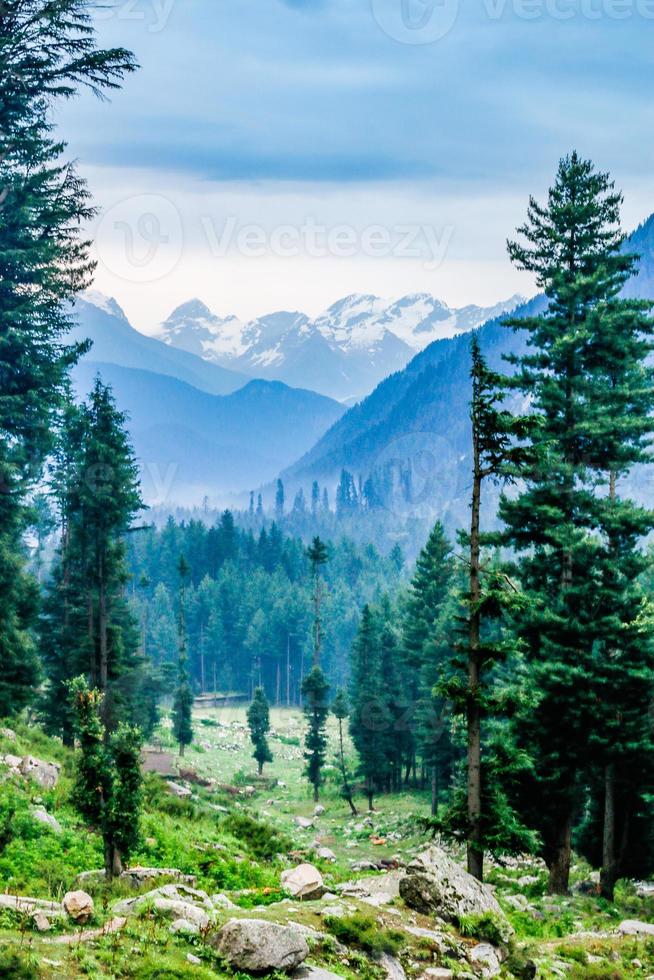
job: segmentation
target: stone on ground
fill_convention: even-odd
[[[401,896],[409,907],[426,914],[435,913],[443,919],[457,924],[464,915],[492,913],[504,920],[504,915],[495,897],[488,887],[482,884],[459,865],[450,859],[440,847],[432,846],[415,858],[408,866],[406,875],[400,881],[399,890]]]
[[[63,906],[68,916],[76,923],[81,925],[86,924],[93,915],[94,911],[94,903],[92,897],[87,893],[81,890],[67,892],[63,900]]]
[[[319,859],[329,861],[336,861],[336,856],[334,852],[328,847],[322,846],[317,849],[316,854]]]
[[[44,789],[51,789],[55,787],[59,778],[61,766],[57,764],[43,761],[27,754],[21,761],[20,770],[23,775],[30,778]]]
[[[229,964],[233,968],[254,973],[263,973],[274,970],[292,970],[304,962],[309,954],[309,949],[305,938],[295,926],[282,926],[268,921],[253,919],[231,919],[210,940],[211,944]]]
[[[168,930],[173,934],[190,935],[197,935],[200,931],[197,924],[186,919],[182,919],[180,918],[173,921]]]
[[[31,816],[38,822],[48,827],[54,834],[62,834],[62,828],[57,819],[46,811],[44,807],[40,806],[37,806],[31,809]]]
[[[342,976],[319,967],[305,966],[301,966],[291,973],[292,980],[343,980]]]
[[[300,864],[296,868],[282,872],[280,885],[295,898],[306,900],[317,899],[325,892],[323,879],[320,873],[312,864]]]
[[[619,924],[618,931],[624,935],[654,935],[654,923],[647,923],[636,920],[626,920]]]
[[[475,970],[484,978],[492,978],[498,975],[501,971],[501,966],[497,950],[489,944],[482,943],[475,946],[469,953],[469,960]]]

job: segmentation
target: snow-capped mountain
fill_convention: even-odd
[[[518,296],[489,308],[475,306],[453,309],[430,294],[420,293],[389,301],[373,295],[354,294],[338,301],[313,320],[301,312],[276,312],[244,323],[234,316],[219,317],[196,298],[177,308],[161,327],[160,338],[170,345],[178,347],[221,365],[256,376],[302,386],[342,400],[360,397],[372,390],[380,380],[405,366],[414,355],[434,341],[453,337],[462,332],[472,330],[488,320],[513,310],[524,299]]]

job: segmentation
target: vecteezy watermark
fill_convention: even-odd
[[[98,21],[104,21],[112,19],[123,21],[133,21],[145,23],[148,32],[153,34],[163,31],[167,25],[176,0],[120,0],[120,2],[108,3],[97,6],[94,10],[94,19]]]
[[[294,258],[302,255],[312,258],[351,258],[356,257],[413,259],[422,261],[426,270],[434,271],[442,264],[454,233],[454,226],[449,225],[439,230],[427,224],[399,224],[391,226],[373,224],[360,228],[348,224],[328,225],[320,223],[310,216],[298,225],[287,224],[277,226],[269,230],[260,225],[242,224],[232,214],[220,227],[210,215],[201,217],[202,228],[213,258],[223,258],[231,251],[248,258],[261,258],[269,254],[279,258]]]
[[[402,43],[413,45],[421,45],[430,44],[442,39],[451,31],[455,24],[459,13],[459,0],[371,0],[373,14],[375,19],[384,32],[391,38]]]
[[[161,195],[146,194],[127,198],[115,204],[103,213],[97,229],[96,246],[99,261],[113,274],[127,281],[141,283],[156,282],[173,272],[182,256],[184,245],[184,233],[181,214],[171,200]]]
[[[404,434],[388,442],[376,456],[370,468],[366,490],[371,506],[385,509],[399,517],[428,517],[438,510],[442,510],[457,494],[457,462],[453,448],[447,439],[437,433],[428,431],[417,431]]]
[[[638,18],[649,21],[654,20],[654,0],[477,0],[480,17],[493,21],[499,21],[510,17],[525,21],[548,19],[565,22],[577,19],[591,21],[608,20],[621,21]],[[373,16],[379,26],[391,38],[404,44],[417,45],[431,44],[446,37],[455,26],[458,18],[460,0],[371,0]]]

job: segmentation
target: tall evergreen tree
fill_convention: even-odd
[[[348,719],[350,712],[349,702],[345,691],[339,689],[332,705],[332,712],[338,723],[338,734],[339,738],[337,759],[341,780],[341,794],[348,804],[353,816],[358,816],[358,811],[354,802],[350,774],[345,753],[344,730],[344,722]]]
[[[251,740],[254,747],[253,757],[257,762],[259,775],[262,776],[264,764],[273,760],[272,754],[267,739],[267,735],[270,729],[269,705],[263,688],[259,687],[255,690],[252,702],[248,709],[247,718]]]
[[[186,584],[189,574],[189,566],[184,555],[180,555],[178,566],[179,583],[178,604],[178,674],[172,713],[174,735],[179,747],[179,756],[184,757],[186,746],[191,744],[193,740],[192,713],[193,701],[193,695],[189,679],[186,618]]]
[[[88,86],[98,93],[118,86],[124,75],[135,67],[132,56],[122,49],[98,50],[88,3],[83,0],[6,0],[0,8],[0,186],[3,192],[0,213],[0,370],[2,381],[0,404],[0,667],[0,715],[19,710],[34,697],[39,668],[31,629],[36,609],[36,589],[26,572],[23,537],[29,518],[25,505],[28,494],[40,478],[43,462],[52,447],[58,411],[67,387],[67,373],[82,349],[65,341],[73,321],[66,301],[90,282],[93,266],[79,228],[93,214],[86,186],[73,165],[62,160],[66,146],[53,136],[52,111],[55,104],[74,96],[81,87]]]
[[[320,666],[314,666],[304,679],[302,686],[302,692],[304,700],[304,712],[308,726],[305,738],[305,750],[304,755],[306,762],[305,774],[313,787],[313,798],[317,803],[323,779],[323,768],[325,763],[327,743],[326,724],[329,713],[328,695],[329,685]]]
[[[621,198],[608,176],[574,153],[561,161],[545,207],[530,199],[527,221],[519,230],[520,240],[509,243],[509,256],[518,267],[534,274],[549,303],[544,315],[511,321],[510,326],[527,332],[528,352],[517,357],[514,385],[530,402],[538,423],[530,439],[537,461],[517,499],[503,499],[500,512],[508,530],[504,539],[519,555],[517,571],[528,600],[518,618],[518,628],[527,645],[538,704],[521,723],[522,740],[537,761],[537,783],[525,797],[532,800],[529,816],[543,838],[543,854],[550,870],[550,892],[565,892],[568,886],[573,826],[580,804],[598,714],[596,701],[598,600],[606,593],[605,547],[599,520],[595,488],[599,457],[609,449],[606,420],[606,367],[618,351],[618,325],[635,317],[638,324],[634,337],[643,329],[642,309],[621,305],[616,296],[633,269],[634,259],[624,252],[619,220]],[[621,469],[608,451],[604,470]],[[623,429],[613,445],[625,442]],[[602,344],[605,334],[613,354]]]
[[[328,549],[319,537],[315,537],[307,551],[307,557],[310,563],[313,587],[313,604],[314,608],[313,629],[313,667],[320,666],[320,653],[323,636],[322,613],[322,607],[323,585],[321,577],[321,569],[328,563]]]
[[[385,679],[382,675],[382,661],[379,625],[370,606],[366,605],[363,609],[359,628],[352,653],[351,703],[350,733],[359,757],[359,771],[364,781],[369,809],[373,809],[375,791],[385,779],[387,764],[384,736],[388,734],[391,723],[384,691]]]

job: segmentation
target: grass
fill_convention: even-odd
[[[380,928],[379,924],[373,917],[360,913],[340,917],[328,916],[325,920],[325,925],[336,939],[348,946],[354,946],[372,955],[387,954],[396,955],[406,942],[406,935],[398,930]]]

